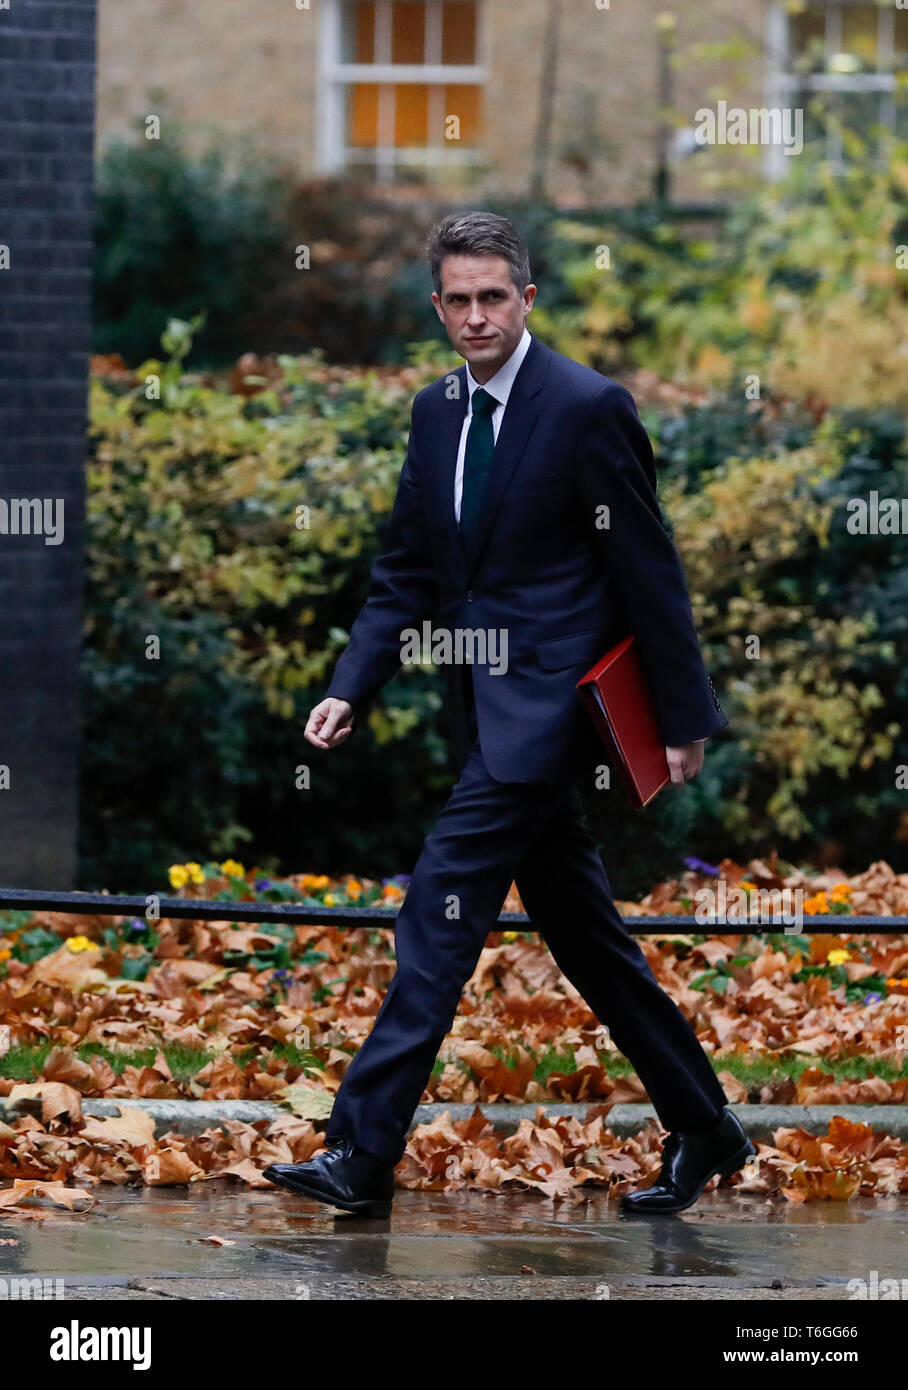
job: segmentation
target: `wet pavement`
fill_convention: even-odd
[[[340,1214],[282,1191],[253,1191],[220,1179],[184,1189],[96,1187],[97,1206],[82,1215],[54,1209],[40,1222],[2,1214],[0,1240],[17,1239],[18,1245],[0,1245],[0,1277],[61,1278],[66,1300],[157,1299],[668,1299],[847,1300],[851,1279],[908,1279],[908,1199],[896,1197],[793,1205],[727,1189],[706,1193],[690,1211],[667,1219],[619,1214],[616,1201],[597,1195],[581,1205],[526,1194],[426,1193],[397,1190],[391,1219],[377,1222]],[[224,1246],[205,1242],[211,1235],[235,1242]]]

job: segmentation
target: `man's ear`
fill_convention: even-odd
[[[440,299],[437,293],[433,291],[431,298],[440,321],[444,322],[444,317],[441,308]]]

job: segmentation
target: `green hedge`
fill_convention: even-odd
[[[172,140],[165,151],[139,146],[110,155],[102,184],[100,345],[138,362],[139,385],[93,383],[86,612],[83,876],[88,883],[141,888],[168,862],[231,852],[279,868],[383,876],[410,867],[449,786],[437,675],[411,668],[388,686],[363,734],[324,760],[301,737],[307,712],[322,694],[360,602],[400,472],[412,394],[452,360],[446,344],[426,340],[399,374],[327,368],[324,359],[404,363],[410,341],[437,335],[421,244],[438,208],[383,205],[345,181],[315,183],[276,195],[269,171],[239,177],[188,157]],[[616,798],[591,810],[620,892],[639,892],[691,851],[709,860],[777,848],[791,856],[819,849],[856,868],[879,856],[906,865],[904,793],[895,783],[904,752],[908,592],[904,537],[849,535],[843,522],[849,497],[908,495],[906,452],[908,296],[904,267],[908,146],[889,141],[886,160],[856,159],[841,178],[804,156],[783,183],[759,190],[719,221],[684,229],[653,206],[601,215],[499,204],[526,234],[540,291],[532,326],[544,341],[611,374],[642,367],[709,392],[705,405],[643,410],[660,457],[662,500],[686,564],[705,655],[733,724],[710,748],[704,774],[681,793],[656,799],[641,829]],[[277,383],[248,398],[183,370],[187,360],[214,361],[227,350],[287,344],[321,349],[283,362]],[[130,357],[174,310],[195,321],[171,324],[161,361]],[[294,768],[311,763],[319,797],[295,790]],[[311,244],[313,271],[291,270],[296,242]],[[146,635],[161,637],[161,661],[145,658]],[[161,399],[147,399],[144,377],[161,375]],[[310,506],[312,526],[296,528],[296,506]],[[610,269],[596,255],[609,245]]]
[[[444,778],[445,744],[423,727],[439,706],[438,686],[430,673],[410,669],[397,683],[396,699],[372,714],[371,728],[330,761],[302,738],[306,715],[326,685],[365,590],[379,532],[393,500],[408,424],[410,388],[380,385],[373,374],[331,380],[314,362],[286,361],[283,389],[245,398],[180,375],[191,336],[185,324],[174,328],[171,360],[143,363],[138,386],[97,378],[92,382],[83,707],[82,882],[136,890],[159,876],[162,863],[238,851],[268,865],[385,874],[402,867],[427,811],[427,787]],[[297,765],[309,764],[318,796],[295,789]],[[372,820],[350,817],[350,806],[373,805]],[[160,380],[160,400],[147,400],[146,377]],[[412,769],[406,779],[391,773],[398,756]],[[384,745],[399,738],[392,760]]]
[[[231,853],[267,868],[381,876],[409,869],[450,785],[438,673],[409,667],[387,686],[365,729],[341,750],[323,756],[301,736],[307,714],[323,693],[362,599],[400,473],[412,394],[444,367],[439,354],[395,378],[326,368],[316,359],[281,359],[282,380],[248,398],[182,373],[192,331],[174,324],[167,341],[170,358],[143,363],[136,383],[93,381],[83,708],[83,883],[136,891],[159,879],[162,864]],[[844,862],[859,866],[880,855],[904,863],[903,801],[893,778],[907,687],[904,663],[908,578],[904,549],[885,536],[852,537],[844,529],[844,504],[854,494],[906,495],[905,423],[894,413],[853,412],[815,424],[807,411],[742,410],[729,400],[673,416],[644,411],[664,471],[659,491],[687,569],[706,657],[733,724],[709,749],[705,773],[681,793],[657,799],[641,827],[616,798],[590,807],[619,893],[639,892],[691,851],[707,859],[771,849],[800,856],[826,839],[842,840]],[[317,794],[295,789],[296,765],[308,763]],[[748,658],[746,642],[755,633],[762,639],[759,661]],[[160,399],[148,399],[147,378],[160,380]],[[160,640],[160,658],[148,654],[148,637]],[[309,525],[297,525],[298,507],[309,507]]]
[[[712,225],[693,228],[668,221],[654,208],[640,208],[633,215],[604,213],[596,220],[563,217],[549,231],[559,249],[559,299],[549,311],[547,282],[539,301],[551,345],[605,372],[644,366],[665,378],[745,398],[745,384],[759,377],[762,397],[786,398],[820,408],[908,409],[908,250],[908,142],[886,135],[875,155],[853,134],[848,136],[853,162],[843,173],[808,155],[793,161],[787,178],[755,189]],[[609,251],[607,268],[599,247]]]

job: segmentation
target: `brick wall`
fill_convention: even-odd
[[[0,498],[63,499],[63,543],[49,546],[44,535],[0,535],[0,763],[10,768],[10,790],[0,790],[0,880],[5,886],[71,887],[76,873],[78,765],[78,665],[80,648],[83,499],[88,358],[90,352],[95,0],[10,0],[10,9],[0,10],[0,242],[9,248],[9,268],[0,273]]]

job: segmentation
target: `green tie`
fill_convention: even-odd
[[[460,516],[460,530],[465,553],[471,556],[478,528],[483,489],[495,447],[492,413],[499,402],[480,386],[474,391],[471,401],[472,417],[466,440],[463,471]]]

